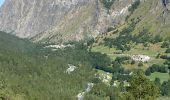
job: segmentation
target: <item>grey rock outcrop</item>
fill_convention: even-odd
[[[46,40],[57,42],[63,42],[71,40],[79,40],[85,37],[91,36],[95,36],[106,31],[109,26],[118,25],[116,24],[122,23],[125,17],[128,13],[128,7],[135,1],[133,0],[116,0],[109,12],[111,14],[108,14],[107,10],[106,10],[101,2],[100,1],[102,0],[6,0],[4,4],[0,9],[0,30],[15,34],[15,35],[20,37],[23,38],[31,38],[35,41],[39,41]]]

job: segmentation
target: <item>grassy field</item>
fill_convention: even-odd
[[[92,52],[100,52],[104,54],[107,54],[113,61],[117,56],[121,56],[120,55],[116,54],[113,53],[117,51],[119,51],[114,48],[110,48],[106,46],[100,45],[101,46],[96,46],[92,48]]]
[[[116,50],[116,48],[110,48],[106,46],[103,45],[95,46],[92,48],[92,52],[100,52],[104,54],[106,54],[113,60],[115,60],[116,57],[123,56],[128,56],[138,54],[146,55],[152,58],[151,59],[149,62],[145,63],[144,64],[143,69],[145,69],[152,65],[153,64],[163,64],[164,62],[164,60],[163,59],[157,58],[156,57],[158,53],[163,54],[165,51],[166,50],[160,47],[160,43],[157,44],[150,44],[149,47],[144,47],[144,46],[140,44],[136,46],[135,46],[129,51],[124,52],[121,54],[114,54],[114,52],[118,52],[122,53],[121,52],[120,50]],[[137,68],[137,64],[131,65],[132,64],[127,64],[123,66],[128,69],[132,69]]]
[[[161,97],[156,100],[170,100],[170,97]]]
[[[149,76],[148,77],[152,82],[153,80],[154,82],[155,78],[160,78],[162,84],[163,81],[166,81],[170,79],[170,75],[167,73],[162,73],[156,72],[154,73],[153,73]]]

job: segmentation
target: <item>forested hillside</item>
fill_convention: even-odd
[[[88,53],[85,48],[81,43],[77,43],[74,48],[57,49],[57,51],[53,51],[49,48],[44,48],[44,46],[40,44],[34,44],[26,40],[20,39],[14,36],[7,34],[3,32],[0,32],[0,79],[1,77],[0,84],[0,98],[3,100],[60,100],[75,100],[78,93],[82,91],[86,88],[88,83],[93,81],[94,71],[92,68],[96,65],[94,61],[99,62],[90,56],[94,54]],[[65,72],[69,68],[68,63],[77,67],[75,71],[69,74]],[[108,58],[105,55],[104,58]]]
[[[50,16],[55,12],[57,7],[55,4],[62,4],[62,10],[66,10],[67,14],[61,13],[63,20],[57,19],[57,21],[61,21],[60,25],[57,22],[57,27],[52,27],[49,29],[42,30],[41,24],[43,23],[44,27],[48,28],[50,27],[43,22],[46,21],[49,25],[56,26],[49,21],[37,15],[38,20],[41,19],[42,22],[38,23],[40,27],[36,29],[38,21],[36,19],[32,24],[25,23],[28,27],[24,30],[20,27],[18,27],[24,23],[17,22],[12,19],[11,20],[19,24],[8,24],[8,20],[4,21],[5,24],[0,23],[4,28],[4,30],[12,31],[14,27],[12,26],[17,26],[16,33],[19,29],[19,36],[29,37],[29,34],[36,35],[37,36],[30,39],[22,39],[11,34],[0,31],[0,100],[158,100],[169,100],[170,92],[170,32],[169,27],[170,23],[169,2],[165,0],[135,0],[133,3],[133,0],[109,0],[86,1],[72,0],[65,2],[65,0],[57,1],[48,10],[53,12],[46,11],[40,14],[44,14],[45,13]],[[37,1],[42,2],[42,8],[48,8],[50,3],[54,0],[46,1],[42,0],[38,0],[33,3],[35,8],[39,8]],[[2,14],[4,14],[0,20],[4,18],[11,18],[10,14],[5,12],[11,3],[8,0]],[[34,31],[34,34],[27,33],[27,29],[29,30],[31,25],[35,27],[30,31]],[[43,17],[46,19],[51,19],[47,15]],[[97,36],[93,39],[92,34]],[[15,20],[19,17],[13,16]],[[50,2],[47,6],[45,2]],[[38,11],[34,9],[30,12]],[[24,0],[23,6],[27,0]],[[21,3],[17,1],[12,1],[17,3]],[[41,33],[37,33],[33,30],[35,30]],[[20,16],[21,19],[26,17]],[[32,7],[31,4],[27,7]],[[52,19],[56,17],[53,15]],[[8,30],[9,26],[12,28]]]
[[[120,99],[127,100],[156,100],[156,98],[161,97],[157,100],[161,100],[168,99],[170,91],[169,92],[170,84],[169,86],[170,76],[170,54],[169,50],[170,46],[169,20],[169,2],[166,2],[166,0],[148,0],[140,1],[142,0],[137,0],[128,8],[129,14],[126,18],[126,22],[122,25],[114,27],[110,27],[106,33],[99,36],[93,40],[93,44],[89,47],[92,52],[99,52],[108,56],[109,56],[112,62],[110,66],[106,67],[96,67],[104,72],[99,73],[103,75],[105,72],[112,73],[112,79],[110,82],[111,86],[118,87],[119,93],[121,93],[120,98],[116,98],[116,100],[122,100]],[[139,70],[142,71],[145,75],[138,73]],[[151,91],[145,88],[153,87]],[[138,74],[136,76],[136,71]],[[148,92],[143,92],[146,90]]]

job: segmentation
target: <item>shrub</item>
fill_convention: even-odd
[[[139,67],[142,67],[143,65],[142,61],[141,63],[140,61],[138,64]]]
[[[131,14],[135,11],[140,4],[140,0],[137,0],[137,2],[136,0],[128,10]]]
[[[170,61],[170,57],[167,55],[161,55],[160,58],[165,59]]]
[[[166,53],[170,53],[170,48],[169,48],[164,52]]]
[[[133,100],[154,100],[158,97],[160,92],[159,93],[159,88],[148,79],[144,76],[146,75],[143,75],[143,72],[138,72],[132,76],[132,79],[131,77],[129,84],[130,82],[130,87],[127,88],[127,92],[132,94],[132,95],[135,99]]]
[[[118,57],[114,60],[121,64],[125,61],[128,60],[132,59],[131,58],[127,56],[123,56],[125,57]]]
[[[164,41],[163,40],[163,38],[159,35],[157,35],[153,38],[152,43],[156,43]]]
[[[161,94],[164,96],[170,96],[170,80],[166,81],[164,81],[161,87]]]
[[[169,47],[169,43],[166,41],[164,41],[161,46],[163,48],[168,48]]]
[[[113,4],[115,0],[102,0],[101,2],[103,3],[105,8],[109,10]]]
[[[154,64],[151,66],[145,71],[145,75],[149,76],[150,74],[155,72],[166,73],[168,72],[166,67],[165,66],[161,66],[156,64]]]
[[[145,72],[146,77],[147,76],[150,76],[151,74],[150,68],[148,68]]]
[[[132,59],[131,65],[134,65],[135,63],[134,59],[133,61]]]
[[[155,85],[159,86],[160,88],[161,82],[160,78],[155,78],[155,82],[154,80]]]

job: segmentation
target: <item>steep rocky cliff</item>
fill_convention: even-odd
[[[122,23],[125,17],[128,13],[128,7],[136,0],[115,0],[113,5],[109,11],[104,7],[103,3],[100,2],[103,0],[6,0],[3,6],[1,7],[0,12],[0,30],[15,34],[16,35],[23,38],[33,38],[33,40],[38,41],[43,40],[47,40],[56,42],[60,42],[72,40],[79,40],[85,37],[94,36],[95,36],[100,33],[104,33],[110,25],[111,26],[119,24],[117,23]]]

